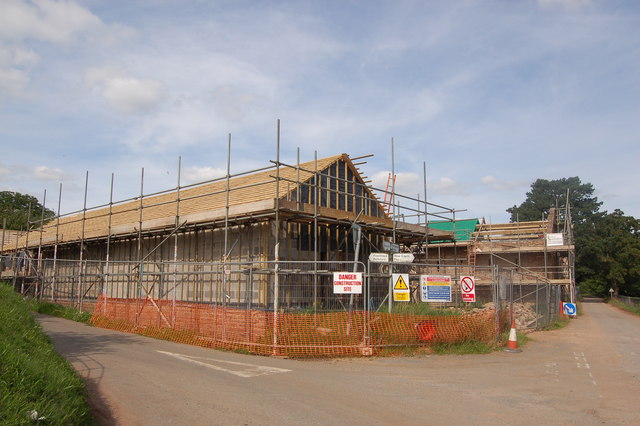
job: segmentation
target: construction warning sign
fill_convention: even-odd
[[[333,275],[334,290],[334,294],[362,294],[363,281],[361,272],[334,272]]]
[[[393,298],[394,301],[403,301],[410,302],[409,274],[392,274],[392,278]]]
[[[420,275],[421,293],[421,301],[426,302],[451,302],[451,276],[433,275]]]
[[[462,302],[476,302],[475,284],[475,280],[473,276],[460,276],[460,286],[462,297]]]

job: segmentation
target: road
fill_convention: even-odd
[[[431,355],[417,357],[324,360],[296,360],[250,356],[195,347],[97,328],[47,316],[38,316],[44,330],[53,340],[58,351],[66,357],[86,380],[97,411],[104,424],[140,425],[196,424],[280,424],[426,424],[513,424],[640,424],[640,319],[603,303],[583,303],[585,314],[561,330],[532,334],[533,339],[519,354],[498,352],[487,355],[443,356]]]

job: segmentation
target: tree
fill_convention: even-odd
[[[609,289],[613,289],[615,295],[619,293],[630,296],[640,296],[640,221],[617,210],[610,214],[598,211],[602,203],[593,196],[594,188],[591,183],[582,183],[577,176],[555,180],[538,179],[531,185],[531,189],[526,195],[526,200],[518,206],[514,206],[506,210],[511,214],[511,221],[541,220],[552,207],[565,207],[568,190],[573,227],[573,232],[576,251],[576,281],[584,294],[603,296],[609,296]]]
[[[42,216],[42,210],[43,206],[38,202],[37,198],[27,194],[22,194],[17,192],[5,191],[0,191],[0,227],[4,219],[6,219],[6,229],[26,230],[30,216],[31,227],[37,227]],[[45,222],[55,216],[55,213],[49,209],[45,208],[44,213]]]
[[[583,293],[604,296],[608,296],[610,287],[616,296],[620,293],[630,296],[640,296],[640,221],[630,216],[625,216],[621,210],[616,209],[613,213],[590,221],[582,226],[580,233],[576,235],[577,256],[576,261],[576,275]]]
[[[511,214],[510,221],[531,221],[540,220],[549,213],[551,207],[565,207],[568,191],[569,201],[573,223],[582,224],[588,219],[598,215],[601,204],[593,194],[595,189],[591,183],[582,183],[579,177],[570,177],[555,180],[537,179],[531,186],[531,190],[526,193],[526,200],[518,206],[508,207],[507,212]]]

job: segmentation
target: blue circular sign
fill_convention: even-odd
[[[563,303],[563,310],[564,314],[574,316],[572,315],[576,315],[576,305],[573,303]]]

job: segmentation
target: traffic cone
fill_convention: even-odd
[[[507,347],[503,348],[505,352],[516,353],[522,352],[522,350],[518,348],[516,330],[515,321],[513,318],[512,321]]]

